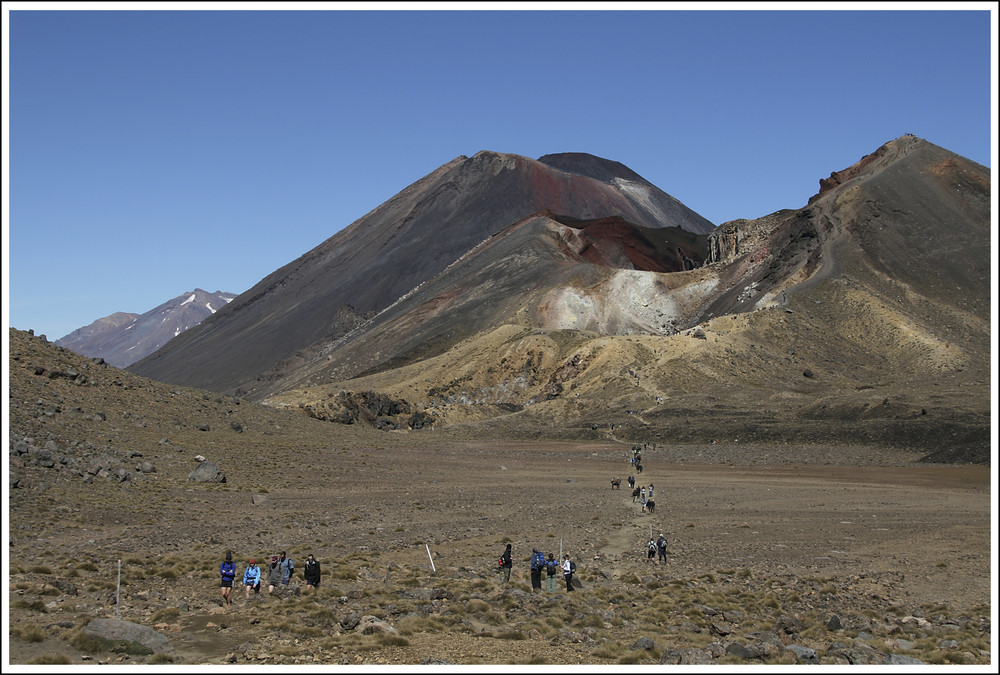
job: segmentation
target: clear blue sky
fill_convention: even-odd
[[[399,5],[378,6],[381,11],[344,11],[334,4],[290,5],[311,11],[241,11],[239,3],[212,5],[222,11],[190,11],[186,3],[150,5],[66,3],[61,11],[41,11],[52,4],[5,3],[9,34],[4,40],[6,134],[5,260],[8,325],[55,339],[116,311],[142,313],[195,287],[240,293],[458,155],[490,150],[533,157],[560,152],[585,152],[621,162],[714,223],[803,206],[830,172],[843,169],[890,140],[909,132],[989,167],[993,157],[992,3],[941,5],[967,11],[904,11],[894,2],[881,11],[841,11],[841,5],[778,4],[764,11],[675,11],[675,5],[633,4],[633,11],[555,3],[546,10],[468,11],[476,5],[437,5],[435,11],[403,11]]]

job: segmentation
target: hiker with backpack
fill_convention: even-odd
[[[286,557],[286,552],[282,551],[279,563],[282,570],[282,585],[288,585],[294,571],[294,565],[292,559]]]
[[[259,594],[261,573],[260,568],[256,565],[255,558],[251,558],[247,567],[244,573],[242,582],[245,589],[245,596],[249,601],[251,588],[255,594]]]
[[[236,566],[232,559],[232,553],[227,551],[225,555],[225,560],[221,563],[219,568],[221,579],[221,592],[224,606],[232,604],[231,596],[231,592],[236,572]]]
[[[545,570],[546,574],[545,583],[546,587],[545,590],[549,592],[556,592],[557,576],[560,571],[558,561],[554,559],[554,554],[549,553],[548,558],[545,563]]]
[[[499,571],[503,574],[504,584],[509,583],[512,566],[512,554],[511,556],[512,547],[509,542],[506,546],[505,550],[498,560],[499,566]]]
[[[573,575],[575,574],[576,568],[575,562],[571,561],[570,557],[567,553],[562,566],[563,570],[563,573],[566,583],[568,593],[574,591],[572,580]]]
[[[667,541],[661,532],[656,542],[658,555],[658,560],[661,562],[666,563],[666,555]]]
[[[656,555],[656,543],[652,538],[648,541],[647,548],[647,560],[653,561]]]
[[[282,582],[283,572],[282,568],[279,563],[279,559],[277,555],[272,555],[270,565],[267,570],[266,581],[268,585],[268,594],[273,594],[275,586],[281,585]]]
[[[542,571],[545,565],[545,556],[537,548],[533,548],[530,563],[531,585],[533,591],[537,590],[541,592],[542,588],[541,577]]]

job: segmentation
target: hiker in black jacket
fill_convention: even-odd
[[[319,587],[320,582],[321,573],[320,564],[315,559],[313,555],[309,553],[305,564],[304,573],[305,585],[307,589]]]

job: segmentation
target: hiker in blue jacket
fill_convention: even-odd
[[[260,588],[260,577],[261,575],[260,568],[256,565],[255,558],[251,558],[248,566],[245,570],[242,583],[244,584],[246,599],[249,601],[251,588],[255,594],[259,594]]]
[[[231,605],[232,601],[230,596],[236,572],[236,567],[232,560],[232,552],[227,552],[225,556],[225,561],[221,563],[219,568],[221,579],[221,592],[223,600],[223,605]]]

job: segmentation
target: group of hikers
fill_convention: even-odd
[[[658,556],[658,561],[662,563],[667,563],[666,556],[667,541],[663,533],[660,533],[658,539],[654,541],[651,537],[649,540],[647,546],[647,560],[652,561],[654,556]]]
[[[575,591],[573,584],[576,565],[570,558],[569,554],[564,554],[564,559],[561,563],[555,559],[554,554],[549,553],[548,557],[537,548],[533,548],[529,564],[532,591],[542,591],[542,576],[545,575],[545,590],[551,592],[557,592],[557,580],[559,575],[563,575],[567,592]],[[512,556],[512,545],[508,543],[504,551],[498,559],[498,572],[502,574],[504,583],[509,583],[513,563]]]
[[[276,587],[288,585],[293,576],[295,567],[292,559],[286,555],[286,551],[281,551],[280,555],[272,555],[270,564],[264,571],[258,566],[255,558],[251,558],[241,575],[247,601],[251,596],[251,590],[255,596],[260,593],[262,583],[266,585],[268,594],[273,594]],[[227,551],[225,555],[225,560],[220,564],[221,590],[223,605],[232,605],[231,591],[237,578],[236,564],[232,561],[232,553]],[[306,589],[313,589],[319,586],[321,574],[320,563],[309,553],[305,564],[303,575]]]

